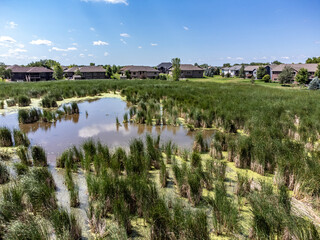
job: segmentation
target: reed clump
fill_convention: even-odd
[[[29,97],[27,96],[22,96],[24,95],[18,97],[18,103],[19,107],[25,107],[30,105],[31,103],[31,101]]]
[[[12,135],[10,129],[6,127],[1,127],[0,130],[0,147],[9,147],[13,146]]]
[[[10,176],[9,172],[7,168],[4,164],[0,162],[0,184],[4,184],[8,182],[9,182],[10,178]]]
[[[15,146],[23,146],[28,147],[30,144],[30,142],[26,134],[19,130],[15,129],[13,131],[13,139],[14,137]]]
[[[38,146],[33,146],[31,149],[31,153],[34,165],[37,166],[43,167],[47,166],[47,157],[45,151],[42,147]]]

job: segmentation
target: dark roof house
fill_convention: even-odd
[[[23,67],[16,65],[12,66],[7,67],[7,69],[11,69],[11,81],[29,81],[27,82],[34,81],[41,81],[52,80],[53,78],[53,70],[43,67]]]
[[[84,66],[82,67],[74,67],[64,70],[64,73],[66,77],[71,79],[74,77],[75,73],[80,72],[82,80],[83,79],[105,79],[106,77],[105,72],[106,74],[106,70],[101,66]]]
[[[180,66],[181,74],[180,78],[203,78],[204,71],[201,67],[195,66],[191,64],[181,64]],[[172,75],[172,73],[173,67],[170,67],[169,72],[170,75]]]
[[[136,66],[130,65],[132,66],[126,66],[120,69],[121,74],[121,78],[126,78],[126,72],[128,72],[130,74],[131,78],[145,79],[150,78],[158,78],[160,71],[152,67],[146,66]]]
[[[164,62],[160,64],[157,66],[157,68],[161,73],[168,74],[169,72],[170,67],[172,67],[172,63],[170,62]]]

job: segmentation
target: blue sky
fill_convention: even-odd
[[[0,0],[0,61],[9,64],[24,64],[41,59],[55,59],[64,65],[73,64],[88,64],[92,62],[97,64],[138,65],[156,65],[164,61],[169,61],[174,57],[180,57],[183,63],[207,63],[213,65],[220,65],[227,62],[236,63],[257,61],[262,62],[277,60],[288,63],[297,62],[303,62],[309,57],[320,55],[320,0],[314,0],[163,0]]]

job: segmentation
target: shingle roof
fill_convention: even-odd
[[[159,72],[158,70],[153,68],[154,67],[144,66],[126,66],[120,69],[122,70],[119,71],[123,71],[138,72]]]
[[[81,73],[92,72],[103,72],[103,73],[107,71],[101,66],[85,66],[83,67],[73,67],[65,70],[64,72],[71,72],[73,73],[79,70]]]
[[[241,65],[238,65],[228,68],[232,71],[239,71],[240,70],[242,66]]]
[[[308,72],[316,72],[317,70],[317,68],[318,64],[279,64],[281,65],[274,66],[272,69],[272,71],[277,72],[282,72],[285,66],[288,66],[292,68],[297,71],[298,71],[302,68],[304,68],[308,70]]]
[[[12,73],[53,73],[53,70],[43,67],[23,67],[16,65],[8,67],[8,69],[11,69]]]
[[[180,70],[183,71],[203,71],[205,70],[200,67],[196,66],[195,66],[191,64],[180,64]],[[171,66],[170,69],[172,68]]]
[[[250,66],[245,66],[245,70],[244,68],[245,71],[250,71],[250,72],[255,70],[259,68],[261,66],[256,66],[248,65]]]
[[[158,68],[162,68],[160,67],[167,69],[169,69],[172,65],[172,63],[170,62],[164,62],[160,64],[156,67]]]

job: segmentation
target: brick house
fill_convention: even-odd
[[[43,67],[23,67],[16,65],[12,66],[10,66],[6,68],[11,70],[11,81],[25,81],[29,82],[38,81],[44,81],[53,80],[53,70]]]
[[[294,77],[298,73],[301,68],[304,68],[308,70],[309,75],[309,79],[310,81],[313,77],[314,79],[314,75],[317,70],[317,68],[318,64],[279,64],[281,65],[276,65],[270,66],[271,68],[271,73],[272,71],[271,77],[272,81],[278,81],[279,75],[283,70],[285,66],[286,67],[287,66],[292,68],[294,72]]]
[[[85,66],[83,67],[74,67],[64,70],[64,76],[70,79],[105,79],[106,77],[106,70],[101,66]],[[76,75],[77,71],[81,73],[81,75]]]
[[[152,67],[146,66],[126,66],[122,68],[121,67],[120,72],[121,73],[120,77],[125,79],[127,76],[126,77],[126,72],[129,72],[131,78],[138,79],[154,79],[159,77],[159,75],[160,71]]]
[[[182,64],[180,65],[181,73],[180,78],[203,78],[204,73],[204,69],[201,68],[197,66],[195,66],[191,64]],[[173,76],[172,75],[173,67],[170,67],[169,70],[169,75]]]

